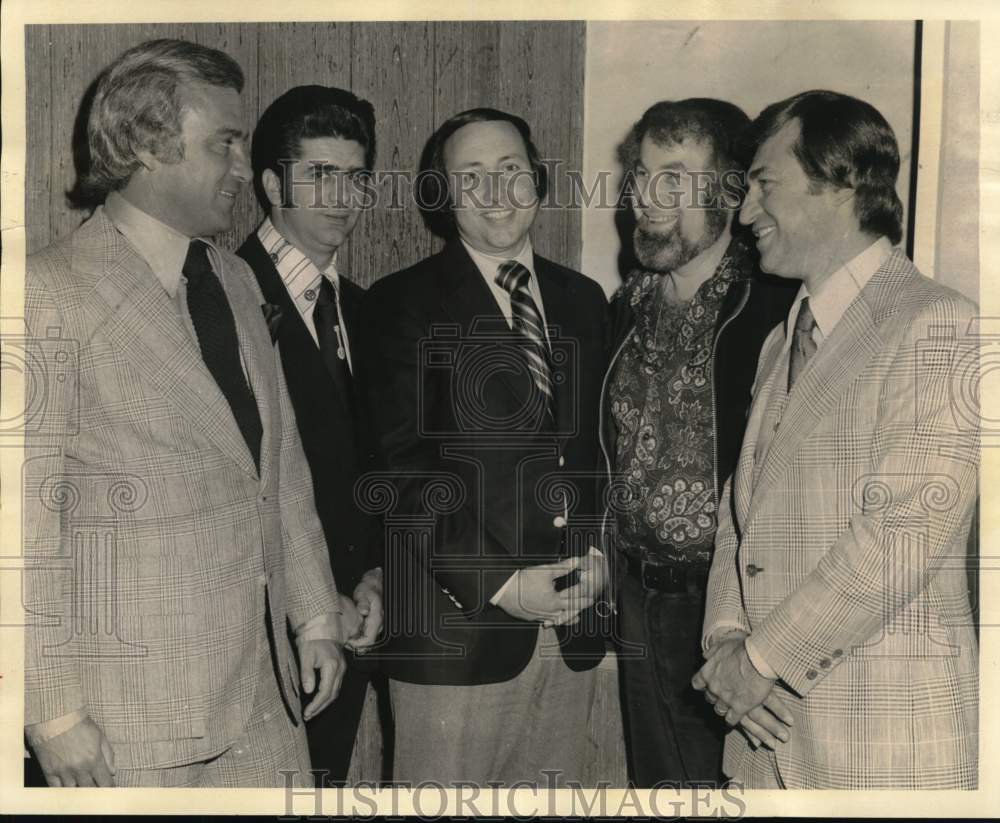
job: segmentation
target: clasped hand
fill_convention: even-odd
[[[715,706],[715,710],[731,726],[739,725],[756,747],[763,744],[773,749],[781,742],[788,742],[793,718],[775,688],[775,681],[760,674],[750,660],[744,644],[746,632],[733,632],[712,644],[707,654],[708,659],[692,680],[693,688],[705,692],[705,700]]]
[[[581,611],[593,605],[607,584],[608,572],[606,559],[599,552],[593,551],[589,555],[569,557],[557,562],[523,568],[515,573],[495,604],[509,614],[522,620],[540,622],[545,626],[574,625],[579,621]],[[574,584],[557,591],[555,581],[576,571],[579,577]]]

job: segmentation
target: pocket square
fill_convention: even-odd
[[[263,303],[261,307],[268,328],[272,343],[276,342],[283,314],[283,309],[281,305],[270,303]]]

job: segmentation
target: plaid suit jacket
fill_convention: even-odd
[[[243,361],[261,414],[263,433],[259,476],[226,400],[205,365],[197,345],[156,276],[100,209],[71,236],[28,259],[25,296],[26,350],[37,354],[26,375],[26,450],[23,477],[23,543],[26,566],[25,724],[84,709],[112,743],[118,767],[157,768],[203,759],[226,749],[242,730],[254,702],[259,648],[267,653],[271,633],[281,689],[293,717],[300,723],[297,670],[287,641],[286,616],[294,627],[335,608],[336,593],[314,504],[311,482],[284,382],[261,311],[262,297],[245,262],[222,252],[220,277],[234,313]]]
[[[791,788],[973,788],[977,780],[977,648],[966,583],[966,540],[976,497],[979,453],[977,393],[978,349],[969,327],[977,306],[951,290],[921,276],[901,251],[896,250],[878,270],[800,375],[775,428],[774,420],[787,386],[788,362],[782,326],[772,331],[760,356],[754,399],[737,470],[725,488],[710,579],[704,638],[727,625],[743,626],[780,677],[778,691],[795,718],[789,743],[779,745],[775,760],[784,786]],[[738,729],[727,736],[725,773],[748,782],[770,756],[764,748],[754,751]]]

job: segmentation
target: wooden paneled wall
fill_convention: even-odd
[[[560,174],[582,166],[584,24],[575,22],[487,22],[146,24],[133,25],[33,26],[26,29],[27,79],[27,124],[26,225],[29,254],[70,233],[87,214],[71,206],[65,195],[76,179],[73,155],[74,126],[83,96],[101,68],[126,48],[155,37],[180,37],[225,50],[241,64],[248,80],[243,94],[248,125],[253,124],[263,108],[291,86],[311,83],[345,87],[374,103],[377,119],[377,169],[415,172],[422,148],[436,126],[455,113],[476,106],[492,106],[516,113],[528,120],[539,148],[545,158],[561,161]],[[440,245],[425,228],[406,186],[400,186],[403,207],[367,211],[339,259],[345,274],[365,286],[384,275],[419,260]],[[568,209],[542,209],[534,236],[538,252],[571,266],[579,265],[581,246],[581,212]],[[219,240],[233,250],[263,217],[248,186],[237,204],[234,230]]]
[[[454,113],[476,106],[492,106],[519,114],[529,121],[542,156],[562,163],[555,184],[565,191],[565,171],[582,169],[584,24],[575,22],[410,22],[406,23],[327,23],[33,26],[26,31],[27,107],[26,229],[29,253],[69,234],[87,215],[71,206],[66,196],[76,180],[72,139],[83,97],[101,68],[124,49],[154,37],[179,37],[222,49],[239,61],[248,79],[244,97],[248,125],[253,124],[264,107],[291,86],[315,83],[345,87],[373,102],[377,118],[377,169],[415,171],[425,142],[436,126]],[[404,207],[366,212],[338,261],[348,276],[365,286],[382,276],[414,262],[439,247],[439,241],[428,233],[413,203],[404,201]],[[591,755],[586,782],[624,785],[624,755],[614,662],[602,664],[587,745]],[[570,209],[542,209],[533,235],[538,252],[577,268],[581,253],[581,213]],[[370,694],[352,765],[352,780],[379,780],[382,744],[374,697]],[[238,200],[234,229],[219,240],[233,250],[263,218],[249,186]],[[587,711],[584,705],[566,711]]]

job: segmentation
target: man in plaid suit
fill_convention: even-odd
[[[969,329],[977,307],[955,292],[922,276],[899,249],[902,209],[894,188],[899,166],[897,141],[883,117],[871,105],[845,95],[813,90],[772,105],[756,120],[757,147],[740,221],[753,227],[764,271],[804,281],[787,321],[771,333],[759,358],[753,403],[737,469],[724,491],[703,634],[707,660],[693,682],[734,729],[727,738],[723,771],[749,788],[975,788],[977,784],[978,653],[966,583],[965,546],[974,508],[978,467],[977,348]]]
[[[236,194],[251,177],[239,100],[244,78],[238,65],[224,53],[179,40],[157,40],[127,50],[106,69],[98,83],[87,127],[92,163],[88,182],[104,201],[73,235],[28,259],[25,316],[28,334],[49,354],[46,371],[28,375],[46,388],[44,403],[29,422],[23,479],[26,586],[25,720],[27,737],[51,786],[272,786],[310,782],[297,670],[286,632],[286,620],[295,632],[304,692],[317,691],[304,713],[308,719],[333,699],[343,674],[342,642],[358,627],[353,605],[337,597],[295,420],[262,312],[263,299],[247,265],[209,240],[231,227]]]

